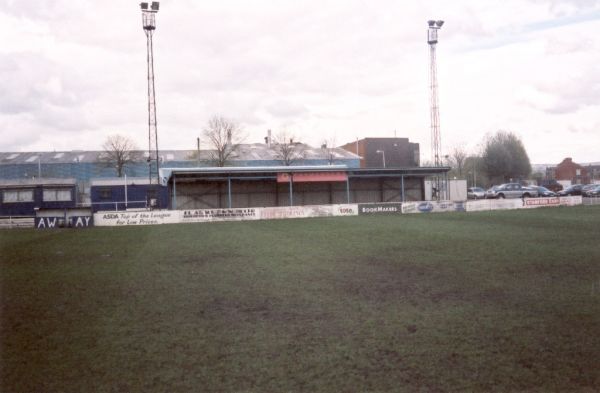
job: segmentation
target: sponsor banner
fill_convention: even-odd
[[[258,220],[263,219],[280,219],[339,216],[358,216],[358,204],[341,204],[339,205],[327,205],[255,208],[211,209],[203,209],[172,211],[112,212],[101,212],[94,215],[93,220],[86,222],[84,217],[80,218],[85,222],[80,222],[77,226],[91,225],[92,222],[96,226],[153,225],[179,223],[192,223],[226,221]],[[49,226],[45,221],[42,225]],[[52,222],[50,225],[59,225]],[[72,217],[76,220],[80,217]]]
[[[357,204],[341,204],[339,205],[333,205],[333,216],[357,216],[359,213],[359,208]]]
[[[282,219],[299,218],[303,218],[307,217],[307,212],[303,206],[298,206],[296,207],[276,207],[262,208],[260,213],[261,219]]]
[[[567,197],[562,197],[540,198],[528,198],[523,201],[523,208],[531,208],[549,206],[571,206],[580,205],[583,203],[582,196],[569,196]]]
[[[93,218],[95,226],[115,226],[138,225],[147,225],[170,224],[181,222],[179,211],[156,210],[154,211],[122,212],[100,212],[94,214]]]
[[[459,203],[451,201],[422,201],[420,202],[405,202],[401,204],[402,214],[415,213],[445,212],[456,211],[465,211],[464,205],[463,201]]]
[[[523,201],[523,208],[534,208],[541,207],[560,206],[561,202],[559,197],[545,197],[543,198],[525,198]]]
[[[585,197],[587,198],[582,198],[582,204],[585,205],[589,206],[594,205],[600,205],[600,198],[598,197]]]
[[[572,206],[579,205],[583,204],[583,197],[581,196],[569,196],[567,197],[560,197],[560,205],[567,206]]]
[[[467,202],[465,201],[454,201],[454,211],[462,212],[466,212],[466,206]]]
[[[289,182],[291,177],[293,182],[299,183],[302,182],[340,182],[347,181],[347,173],[342,171],[337,172],[299,172],[291,174],[287,173],[277,173],[277,182],[281,183],[284,182]]]
[[[512,209],[518,209],[523,207],[523,201],[518,198],[513,199],[490,199],[471,201],[466,202],[466,212],[477,211],[501,210]]]
[[[369,214],[402,214],[402,203],[368,203],[366,204],[358,204],[358,214],[362,215]]]
[[[228,209],[208,209],[186,210],[181,211],[181,223],[196,222],[227,221],[255,220],[260,219],[260,209],[256,208],[234,208]]]

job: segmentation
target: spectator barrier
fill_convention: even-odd
[[[419,213],[488,211],[493,210],[533,208],[548,206],[573,206],[582,204],[582,197],[546,198],[485,200],[469,201],[430,201],[395,203],[354,204],[324,205],[284,207],[252,208],[171,210],[138,211],[128,212],[101,212],[94,214],[93,223],[97,226],[152,225],[163,224],[188,223],[276,219],[344,216],[352,216],[368,214],[404,214]]]

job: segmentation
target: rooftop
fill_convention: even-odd
[[[103,151],[97,150],[74,150],[72,151],[32,152],[0,152],[0,165],[21,164],[88,163],[97,162]],[[274,144],[270,147],[265,144],[255,143],[240,145],[237,151],[231,157],[232,161],[240,160],[247,161],[278,160],[278,155]],[[159,154],[163,162],[194,161],[198,160],[197,150],[161,150]],[[324,159],[330,151],[309,146],[305,144],[297,144],[302,150],[302,154],[305,159]],[[355,154],[340,148],[334,148],[330,150],[334,159],[359,159]],[[210,160],[211,154],[215,150],[200,150],[200,160]],[[148,151],[138,151],[141,162],[148,156]]]

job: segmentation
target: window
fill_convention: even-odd
[[[33,197],[33,190],[5,190],[3,193],[3,203],[14,203],[33,202],[34,198]]]
[[[72,197],[71,190],[62,188],[64,189],[43,189],[43,201],[52,201],[50,202],[59,201],[71,201]]]
[[[99,195],[100,199],[104,199],[104,200],[108,199],[108,200],[112,199],[112,189],[108,188],[101,188],[99,191]]]

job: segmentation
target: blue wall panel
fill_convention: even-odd
[[[127,185],[127,206],[125,203],[125,185],[95,185],[91,187],[91,197],[93,212],[104,210],[124,210],[127,208],[143,208],[147,207],[147,202],[148,196],[154,189],[154,196],[157,200],[157,204],[156,208],[163,209],[168,208],[169,199],[167,187],[152,185]]]
[[[48,185],[45,187],[42,185],[33,186],[16,186],[1,190],[0,191],[0,216],[34,216],[37,208],[51,208],[58,209],[71,208],[76,206],[76,189],[74,185],[66,187],[62,186]],[[15,202],[5,203],[4,201],[3,192],[7,190],[30,190],[33,189],[33,202]],[[43,188],[54,189],[58,188],[62,189],[69,188],[71,193],[71,201],[43,201]]]

